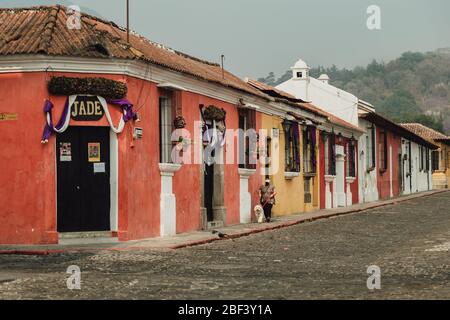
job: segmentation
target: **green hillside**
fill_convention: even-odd
[[[352,70],[339,69],[335,66],[325,68],[320,66],[311,69],[311,76],[318,78],[323,72],[329,75],[331,84],[350,92],[362,99],[372,103],[380,113],[397,122],[419,122],[450,135],[450,54],[448,49],[442,49],[435,52],[421,53],[405,52],[401,57],[387,63],[374,61],[365,67],[357,67]],[[293,73],[289,70],[278,79],[272,71],[267,77],[257,79],[270,85],[277,85],[289,79]]]

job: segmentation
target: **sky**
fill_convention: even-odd
[[[256,78],[265,76],[272,71],[279,77],[300,58],[307,62],[310,67],[334,65],[347,68],[366,65],[374,59],[387,62],[407,51],[427,52],[450,46],[450,1],[445,0],[242,0],[130,0],[130,28],[143,36],[172,48],[209,61],[220,62],[220,55],[225,54],[225,68],[239,76]],[[125,0],[58,0],[0,0],[0,7],[25,7],[44,4],[79,5],[83,11],[111,20],[122,26],[126,25]],[[370,15],[366,12],[369,5],[376,5],[380,8],[381,30],[369,30],[366,23]]]

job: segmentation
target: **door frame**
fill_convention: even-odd
[[[110,232],[118,232],[118,216],[119,202],[118,196],[119,192],[118,173],[119,164],[118,153],[118,139],[117,135],[114,131],[109,128],[110,160],[110,228]],[[55,196],[55,230],[57,233],[58,221],[58,194],[57,190],[58,186],[58,166],[57,162],[58,152],[58,145],[55,137],[55,155],[54,159],[55,171],[55,188],[54,192]],[[87,127],[85,126],[78,126],[81,127]]]

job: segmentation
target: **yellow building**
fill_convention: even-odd
[[[306,143],[308,135],[312,133],[310,128],[313,128],[316,140],[318,141],[317,131],[316,127],[304,126],[300,124],[295,124],[296,120],[283,119],[278,116],[262,115],[262,128],[267,130],[269,139],[268,146],[269,153],[269,158],[277,157],[278,169],[273,174],[269,174],[261,180],[263,184],[267,177],[276,188],[276,203],[273,209],[273,214],[277,216],[310,211],[319,209],[319,196],[318,167],[310,162],[311,148],[315,148],[315,152],[316,165],[318,162],[318,145],[313,146]],[[294,138],[293,126],[298,126],[298,139]],[[273,150],[278,150],[277,154],[270,154]],[[272,145],[278,143],[278,147]]]
[[[450,137],[447,136],[435,130],[418,123],[408,123],[406,124],[402,124],[402,126],[425,139],[433,143],[439,147],[437,150],[432,151],[431,157],[431,161],[433,173],[432,177],[433,183],[433,189],[442,189],[449,188],[450,184]]]
[[[246,80],[251,85],[274,98],[271,104],[273,114],[262,114],[262,121],[261,128],[265,130],[267,135],[267,155],[270,160],[270,166],[266,166],[266,174],[261,180],[262,185],[268,177],[276,191],[276,202],[272,210],[273,216],[278,216],[311,211],[320,209],[318,164],[319,160],[319,133],[316,126],[328,120],[320,110],[310,105],[299,103],[298,99],[274,88],[253,80]]]

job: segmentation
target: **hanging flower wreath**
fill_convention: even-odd
[[[226,129],[226,111],[211,105],[203,109],[203,105],[200,105],[200,110],[203,122],[202,125],[202,130],[206,138],[206,143],[213,146],[219,143],[220,147],[224,147],[226,140],[225,141]]]
[[[48,84],[48,89],[51,95],[68,96],[79,94],[85,94],[101,96],[108,100],[121,99],[127,95],[127,85],[119,81],[99,77],[95,78],[75,78],[62,76],[60,77],[52,77]]]
[[[211,105],[210,105],[204,109],[204,118],[207,120],[224,121],[226,117],[226,112],[223,108],[219,108],[215,106]]]

